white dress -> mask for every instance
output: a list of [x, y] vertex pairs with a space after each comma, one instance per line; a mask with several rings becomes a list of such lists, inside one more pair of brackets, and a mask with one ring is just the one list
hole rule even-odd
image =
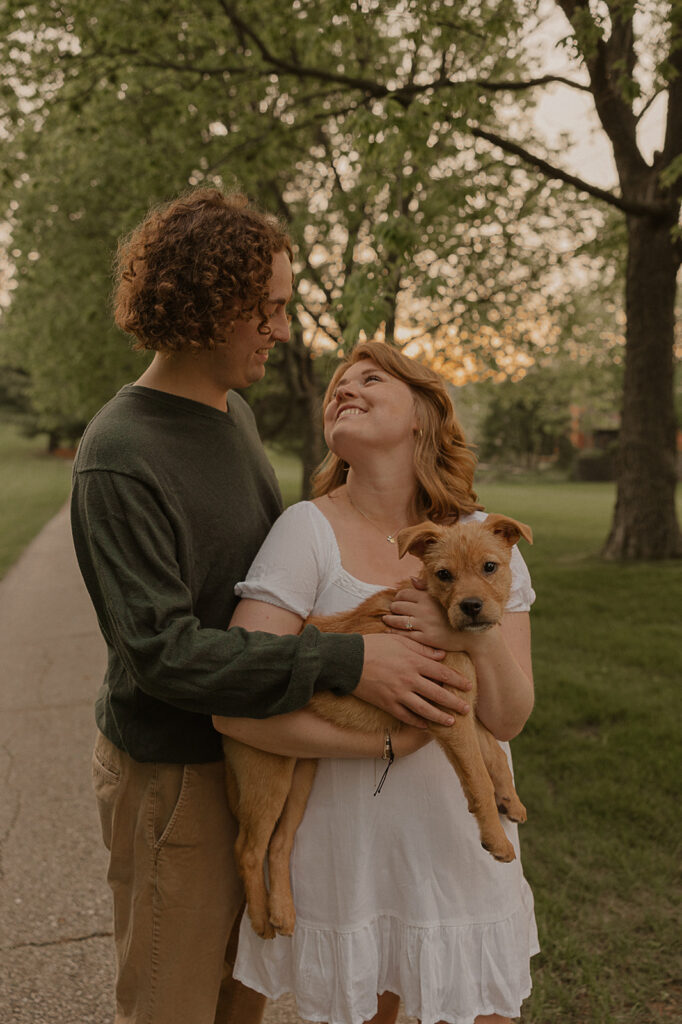
[[[407, 1013], [426, 1023], [472, 1024], [476, 1015], [496, 1013], [514, 1018], [531, 989], [529, 958], [539, 950], [531, 892], [520, 867], [517, 827], [502, 818], [506, 832], [516, 849], [517, 860], [500, 864], [481, 848], [477, 824], [468, 810], [459, 782], [438, 745], [434, 742], [393, 764], [379, 796], [373, 795], [384, 766], [380, 759], [321, 759], [306, 812], [296, 838], [291, 867], [297, 919], [294, 936], [262, 941], [244, 916], [234, 977], [273, 999], [292, 991], [303, 1019], [331, 1024], [362, 1024], [377, 1012], [377, 994], [388, 990], [401, 995]], [[268, 535], [245, 581], [235, 587], [239, 595], [275, 604], [304, 617], [350, 609], [383, 587], [357, 580], [343, 569], [332, 525], [312, 502], [301, 502], [285, 511]], [[534, 598], [526, 565], [515, 547], [512, 559], [513, 581], [508, 610], [527, 611]]]

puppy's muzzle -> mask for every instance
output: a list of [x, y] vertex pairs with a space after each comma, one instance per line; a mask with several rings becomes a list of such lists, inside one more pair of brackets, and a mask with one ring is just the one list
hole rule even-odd
[[485, 618], [480, 618], [480, 614], [484, 606], [484, 601], [477, 597], [469, 597], [463, 599], [459, 602], [458, 609], [461, 614], [461, 619], [457, 622], [453, 622], [453, 626], [457, 629], [464, 632], [482, 632], [491, 628], [496, 623]]
[[461, 600], [459, 606], [462, 612], [473, 621], [476, 620], [483, 606], [483, 601], [475, 596]]

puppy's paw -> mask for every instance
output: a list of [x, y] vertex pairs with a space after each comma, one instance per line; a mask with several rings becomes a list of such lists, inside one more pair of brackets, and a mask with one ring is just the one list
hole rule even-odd
[[271, 897], [269, 914], [270, 922], [276, 933], [287, 936], [291, 936], [294, 931], [296, 916], [295, 909], [292, 901], [280, 900], [273, 901]]
[[511, 821], [515, 823], [524, 823], [527, 819], [527, 815], [526, 808], [515, 794], [512, 796], [500, 799], [497, 805], [499, 813], [504, 815]]
[[270, 921], [263, 915], [250, 913], [250, 918], [253, 929], [260, 938], [265, 939], [273, 939], [276, 933]]
[[513, 845], [504, 836], [504, 841], [498, 841], [486, 842], [482, 840], [481, 844], [485, 850], [491, 854], [497, 861], [507, 863], [513, 861], [516, 857]]

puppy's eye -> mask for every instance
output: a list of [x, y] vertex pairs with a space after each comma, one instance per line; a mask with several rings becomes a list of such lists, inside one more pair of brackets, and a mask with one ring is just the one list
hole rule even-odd
[[447, 569], [441, 569], [437, 570], [435, 574], [438, 579], [444, 582], [451, 582], [454, 578], [451, 572]]
[[483, 572], [488, 575], [493, 574], [497, 569], [498, 565], [493, 561], [489, 561], [483, 564]]

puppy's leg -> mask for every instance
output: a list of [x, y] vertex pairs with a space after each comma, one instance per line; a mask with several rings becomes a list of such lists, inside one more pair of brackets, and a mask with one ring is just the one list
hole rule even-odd
[[525, 822], [527, 817], [526, 810], [519, 798], [515, 788], [513, 779], [507, 758], [504, 752], [494, 737], [484, 725], [477, 720], [476, 723], [478, 739], [485, 764], [493, 783], [496, 803], [500, 813], [504, 814], [512, 821], [519, 823]]
[[303, 817], [318, 763], [312, 759], [300, 759], [296, 765], [289, 794], [283, 812], [270, 843], [268, 857], [270, 886], [269, 909], [269, 918], [277, 933], [290, 936], [293, 932], [296, 918], [290, 879], [290, 859], [296, 832]]
[[239, 832], [235, 845], [236, 860], [244, 885], [248, 913], [255, 931], [261, 938], [273, 938], [275, 933], [269, 920], [268, 899], [264, 876], [264, 865], [269, 842], [286, 801], [289, 792], [296, 759], [264, 752], [247, 746], [224, 736], [223, 743], [226, 761], [226, 787], [231, 807], [239, 823]]
[[493, 784], [483, 759], [478, 741], [474, 715], [456, 716], [454, 725], [449, 727], [429, 725], [429, 727], [442, 747], [459, 778], [468, 803], [469, 810], [477, 819], [482, 845], [497, 860], [507, 862], [515, 859], [515, 852], [501, 825], [497, 808]]

